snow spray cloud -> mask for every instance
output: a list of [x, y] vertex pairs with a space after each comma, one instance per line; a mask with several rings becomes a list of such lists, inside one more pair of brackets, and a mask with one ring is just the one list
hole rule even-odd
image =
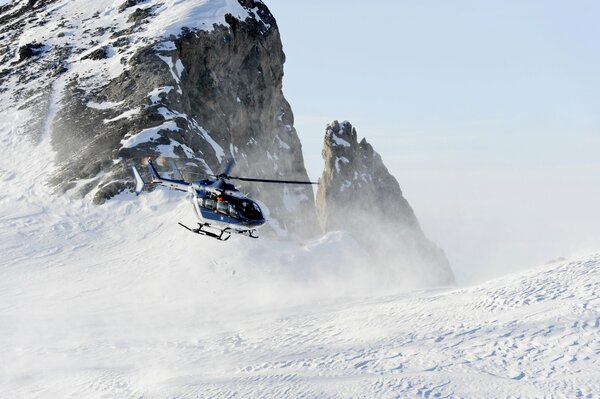
[[[9, 351], [7, 358], [18, 358], [21, 362], [8, 364], [3, 372], [12, 380], [34, 373], [47, 385], [64, 378], [68, 370], [80, 370], [109, 364], [114, 361], [122, 362], [135, 369], [152, 371], [142, 377], [150, 383], [161, 381], [180, 360], [175, 352], [168, 350], [158, 358], [146, 349], [154, 345], [183, 345], [190, 350], [202, 350], [203, 337], [238, 330], [266, 317], [284, 317], [292, 313], [325, 309], [329, 301], [397, 292], [413, 283], [388, 253], [377, 253], [344, 232], [331, 232], [304, 244], [263, 237], [258, 240], [235, 236], [225, 243], [191, 234], [177, 226], [177, 220], [188, 224], [193, 216], [189, 204], [175, 191], [158, 190], [145, 195], [122, 194], [101, 207], [85, 206], [86, 200], [69, 202], [65, 199], [56, 204], [24, 191], [19, 193], [33, 203], [46, 205], [30, 209], [34, 216], [23, 219], [25, 224], [5, 238], [7, 258], [16, 260], [0, 269], [3, 292], [12, 300], [5, 303], [0, 343]], [[233, 367], [225, 357], [210, 359], [212, 367], [229, 370]], [[98, 359], [87, 357], [96, 348], [107, 348]], [[64, 357], [64, 351], [52, 348], [68, 348], [73, 357]], [[17, 356], [18, 348], [34, 348]], [[22, 235], [19, 231], [30, 231], [36, 234]], [[394, 237], [389, 231], [381, 236]]]

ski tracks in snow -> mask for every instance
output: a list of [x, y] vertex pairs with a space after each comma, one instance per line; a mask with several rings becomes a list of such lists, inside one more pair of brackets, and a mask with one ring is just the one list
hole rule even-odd
[[234, 334], [224, 353], [216, 356], [226, 356], [241, 364], [229, 378], [221, 378], [201, 384], [213, 397], [246, 396], [279, 397], [290, 395], [296, 397], [498, 397], [595, 397], [600, 390], [600, 301], [600, 256], [495, 281], [482, 286], [444, 293], [387, 298], [350, 305], [340, 304], [336, 307], [272, 321], [256, 330], [241, 331]]

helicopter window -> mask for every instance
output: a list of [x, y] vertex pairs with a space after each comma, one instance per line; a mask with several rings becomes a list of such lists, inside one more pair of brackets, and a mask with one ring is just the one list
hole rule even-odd
[[217, 211], [221, 213], [227, 214], [229, 206], [228, 202], [220, 201], [217, 204]]
[[256, 203], [244, 201], [241, 205], [240, 212], [240, 214], [244, 217], [248, 219], [254, 220], [258, 220], [263, 218], [262, 213], [260, 209]]
[[203, 207], [208, 209], [210, 210], [214, 210], [216, 205], [214, 200], [208, 198], [203, 200]]

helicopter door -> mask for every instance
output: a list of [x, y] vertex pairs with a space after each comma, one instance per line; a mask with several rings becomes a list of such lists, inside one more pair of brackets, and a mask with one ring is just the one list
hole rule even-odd
[[238, 218], [240, 217], [238, 212], [233, 204], [229, 204], [229, 207], [228, 212], [230, 216], [236, 219], [240, 219]]

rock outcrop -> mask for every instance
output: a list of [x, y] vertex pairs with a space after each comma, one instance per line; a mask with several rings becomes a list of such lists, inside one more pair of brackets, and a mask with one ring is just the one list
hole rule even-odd
[[[218, 173], [229, 158], [234, 158], [237, 166], [233, 174], [267, 178], [307, 179], [300, 143], [295, 130], [292, 111], [282, 92], [284, 55], [276, 21], [261, 0], [161, 1], [157, 0], [116, 2], [105, 0], [90, 2], [83, 0], [43, 0], [31, 7], [15, 2], [2, 9], [0, 17], [6, 24], [0, 31], [0, 47], [9, 49], [1, 54], [0, 91], [6, 91], [2, 99], [30, 115], [21, 130], [35, 141], [50, 139], [56, 154], [57, 170], [51, 181], [59, 191], [78, 196], [88, 196], [100, 204], [132, 186], [128, 164], [148, 155], [174, 157], [185, 178], [194, 179], [198, 173]], [[303, 235], [317, 232], [312, 187], [257, 184], [242, 184], [241, 188], [266, 204], [270, 212], [272, 227], [280, 234]], [[35, 41], [35, 48], [26, 52]]]
[[433, 285], [454, 283], [454, 278], [448, 262], [442, 250], [425, 237], [413, 210], [404, 196], [396, 179], [389, 173], [380, 156], [364, 138], [358, 143], [356, 131], [349, 122], [339, 123], [335, 121], [327, 127], [322, 155], [325, 161], [325, 168], [317, 195], [317, 211], [321, 225], [325, 231], [345, 230], [352, 234], [354, 238], [371, 251], [374, 258], [373, 267], [380, 267], [380, 272], [393, 274], [419, 284]]

